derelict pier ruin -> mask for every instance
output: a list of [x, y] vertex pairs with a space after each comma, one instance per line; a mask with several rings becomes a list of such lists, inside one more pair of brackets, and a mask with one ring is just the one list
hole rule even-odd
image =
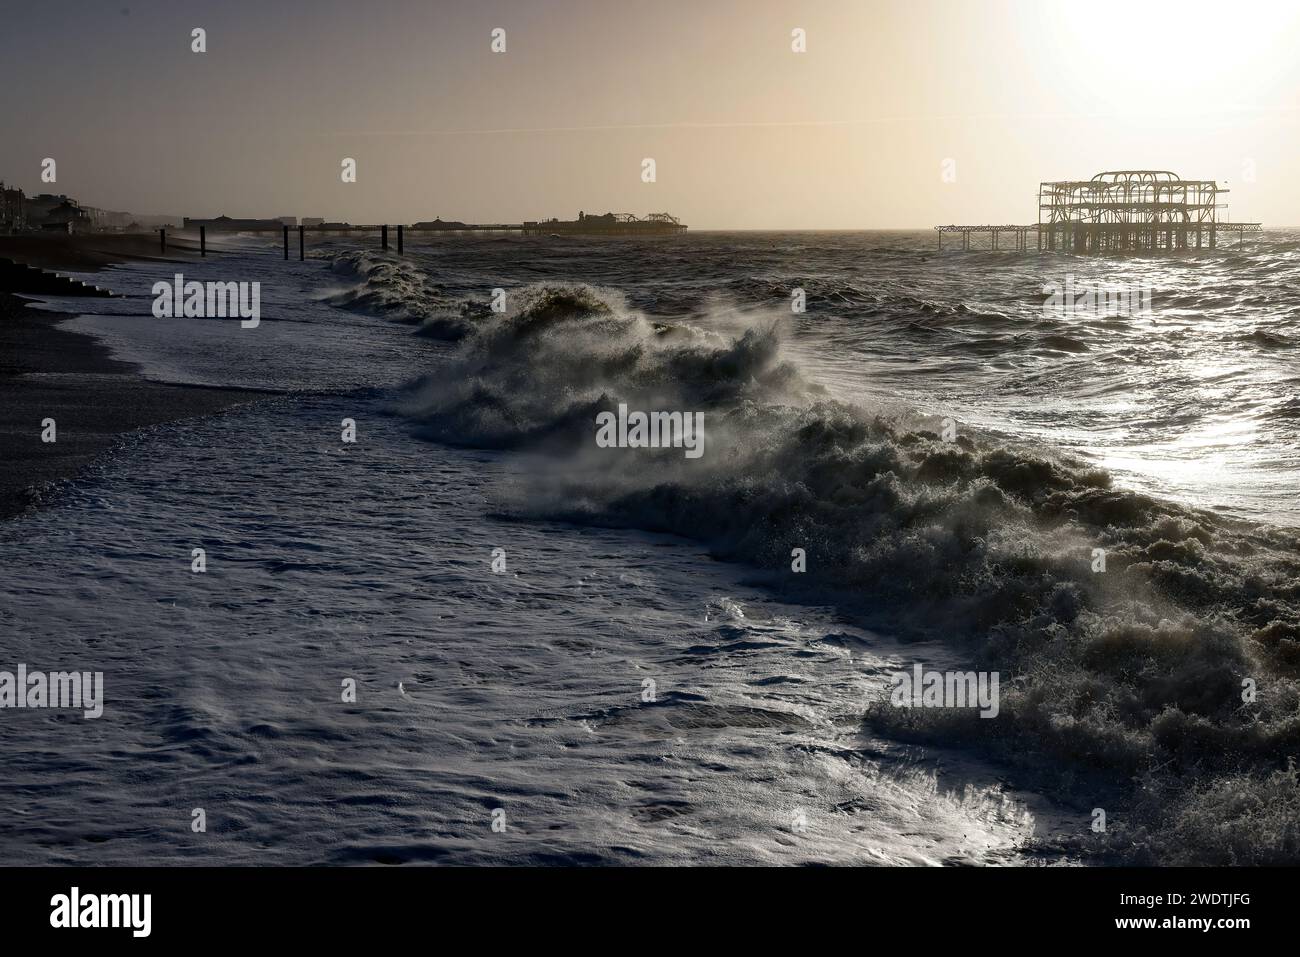
[[1222, 234], [1235, 235], [1240, 245], [1247, 232], [1260, 232], [1261, 223], [1239, 223], [1219, 219], [1220, 211], [1227, 208], [1220, 197], [1229, 191], [1210, 180], [1186, 180], [1169, 171], [1126, 170], [1101, 172], [1087, 180], [1071, 180], [1039, 183], [1038, 223], [1025, 225], [936, 226], [940, 250], [945, 232], [960, 234], [963, 250], [1007, 248], [1024, 251], [1031, 249], [1084, 254], [1136, 254], [1176, 251], [1217, 249]]

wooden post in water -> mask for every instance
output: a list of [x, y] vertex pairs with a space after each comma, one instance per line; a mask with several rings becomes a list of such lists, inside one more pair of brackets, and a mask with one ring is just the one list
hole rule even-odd
[[199, 230], [200, 232], [200, 251], [201, 257], [206, 257], [206, 227], [201, 225]]
[[287, 224], [282, 226], [283, 238], [283, 257], [286, 262], [289, 258], [289, 241], [288, 237], [289, 233], [289, 228]]
[[305, 251], [304, 228], [302, 225], [298, 225], [298, 230], [300, 261], [305, 261]]
[[397, 251], [399, 255], [403, 253], [403, 232], [404, 228], [402, 224], [398, 224], [396, 228], [397, 232]]
[[382, 250], [387, 251], [389, 247], [388, 242], [388, 228], [387, 224], [381, 225], [381, 244]]
[[165, 254], [166, 250], [166, 229], [164, 227], [159, 229], [160, 235], [160, 240], [161, 252]]

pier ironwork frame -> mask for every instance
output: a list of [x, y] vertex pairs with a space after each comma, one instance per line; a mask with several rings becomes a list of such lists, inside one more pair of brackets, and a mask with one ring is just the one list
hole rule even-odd
[[[941, 250], [945, 233], [960, 233], [963, 249], [1028, 249], [1032, 233], [1037, 250], [1086, 254], [1131, 253], [1217, 249], [1221, 232], [1237, 233], [1239, 245], [1247, 233], [1261, 231], [1261, 223], [1234, 223], [1218, 218], [1227, 205], [1220, 198], [1229, 191], [1210, 180], [1185, 180], [1173, 172], [1160, 170], [1121, 170], [1098, 173], [1089, 180], [1070, 180], [1039, 183], [1037, 224], [1022, 225], [936, 226]], [[1013, 244], [1008, 248], [1003, 235], [1009, 233]]]

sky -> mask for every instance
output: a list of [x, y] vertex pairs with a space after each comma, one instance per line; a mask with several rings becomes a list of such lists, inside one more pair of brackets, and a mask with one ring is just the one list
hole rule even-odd
[[[360, 223], [448, 220], [510, 222], [595, 212], [670, 212], [695, 229], [833, 229], [922, 228], [941, 223], [1034, 223], [1039, 181], [1086, 178], [1105, 169], [1159, 169], [1227, 185], [1231, 220], [1300, 225], [1300, 53], [1300, 3], [1286, 0], [514, 0], [5, 0], [0, 45], [0, 178], [29, 192], [64, 192], [90, 205], [145, 214], [321, 217]], [[56, 183], [40, 182], [46, 157], [56, 160]], [[342, 182], [343, 159], [356, 160], [357, 182]], [[192, 51], [193, 29], [206, 31], [206, 53]], [[496, 29], [505, 30], [505, 52], [491, 50]], [[643, 182], [643, 160], [654, 159], [654, 182]], [[793, 50], [795, 30], [804, 31], [806, 51]]]

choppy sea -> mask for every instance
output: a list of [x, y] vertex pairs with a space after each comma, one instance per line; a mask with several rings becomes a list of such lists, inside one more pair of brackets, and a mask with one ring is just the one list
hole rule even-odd
[[[459, 237], [409, 243], [404, 257], [351, 243], [319, 243], [300, 264], [249, 238], [197, 264], [124, 264], [94, 277], [122, 298], [46, 302], [157, 381], [265, 390], [263, 402], [139, 432], [40, 510], [0, 527], [0, 667], [104, 672], [104, 716], [35, 709], [0, 710], [6, 786], [0, 800], [0, 858], [7, 863], [1010, 863], [1112, 859], [1093, 809], [1108, 807], [1112, 836], [1153, 862], [1219, 862], [1252, 846], [1267, 860], [1294, 858], [1297, 670], [1300, 663], [1299, 235], [1274, 232], [1213, 255], [1126, 259], [936, 251], [933, 235], [906, 233], [701, 234], [665, 241]], [[932, 669], [997, 671], [1002, 679], [999, 717], [881, 709], [891, 675], [918, 662]], [[705, 452], [597, 448], [593, 416], [616, 406], [704, 413]], [[181, 271], [187, 280], [260, 282], [261, 322], [153, 317], [153, 286]], [[1268, 800], [1276, 819], [1239, 822], [1242, 800]]]

